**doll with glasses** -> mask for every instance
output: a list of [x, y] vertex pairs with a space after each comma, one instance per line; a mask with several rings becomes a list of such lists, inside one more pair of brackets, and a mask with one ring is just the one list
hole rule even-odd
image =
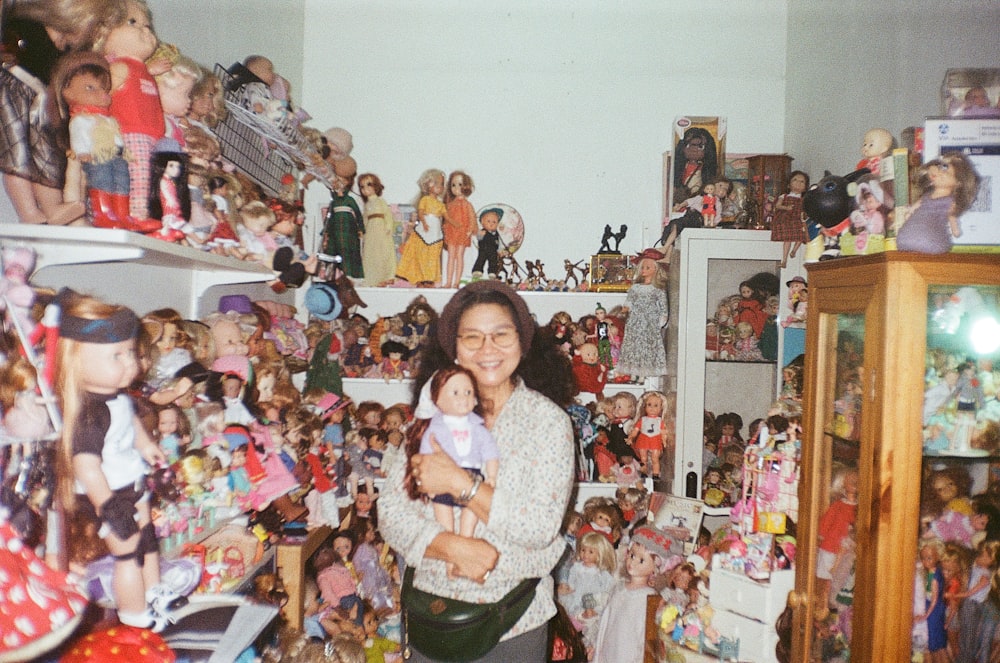
[[[476, 411], [478, 404], [478, 393], [474, 377], [468, 369], [455, 365], [438, 370], [422, 389], [413, 425], [408, 432], [407, 459], [417, 453], [424, 454], [433, 453], [439, 448], [480, 481], [495, 485], [499, 467], [499, 450], [495, 440]], [[433, 497], [435, 518], [448, 532], [457, 532], [463, 536], [472, 537], [479, 520], [471, 508], [462, 508], [457, 528], [453, 508], [457, 504], [450, 494]], [[415, 498], [417, 486], [411, 478], [411, 495]]]
[[461, 171], [453, 171], [448, 178], [448, 184], [444, 197], [448, 213], [443, 228], [445, 246], [448, 253], [447, 269], [443, 287], [452, 288], [459, 287], [462, 274], [464, 270], [464, 257], [466, 249], [471, 245], [471, 237], [476, 231], [476, 213], [468, 198], [474, 190], [473, 178]]
[[941, 255], [951, 250], [952, 238], [961, 236], [959, 217], [971, 207], [978, 191], [979, 177], [968, 158], [958, 152], [949, 152], [921, 167], [918, 175], [922, 193], [921, 198], [904, 213], [902, 226], [897, 230], [897, 246], [899, 250]]

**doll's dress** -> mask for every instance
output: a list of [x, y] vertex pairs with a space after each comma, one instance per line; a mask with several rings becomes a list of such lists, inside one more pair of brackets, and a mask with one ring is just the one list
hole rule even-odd
[[342, 396], [343, 392], [343, 384], [340, 363], [338, 357], [341, 351], [342, 345], [338, 337], [333, 333], [323, 336], [314, 350], [306, 375], [304, 391], [316, 388]]
[[394, 278], [396, 271], [396, 250], [394, 239], [396, 220], [389, 205], [381, 197], [371, 196], [364, 205], [365, 234], [362, 257], [366, 285], [376, 286]]
[[595, 644], [595, 650], [592, 663], [641, 663], [645, 646], [644, 629], [646, 611], [647, 597], [656, 591], [649, 587], [630, 589], [622, 582], [614, 588], [601, 616]]
[[767, 316], [760, 301], [752, 298], [741, 298], [738, 304], [736, 314], [734, 320], [734, 325], [743, 322], [748, 322], [752, 327], [754, 336], [759, 338], [762, 332]]
[[663, 451], [662, 432], [666, 426], [662, 417], [643, 417], [638, 421], [639, 431], [632, 447], [637, 451]]
[[651, 284], [633, 284], [628, 291], [626, 301], [629, 311], [624, 330], [619, 357], [615, 370], [617, 375], [631, 375], [641, 380], [647, 377], [664, 375], [667, 371], [667, 360], [661, 328], [667, 316], [667, 293]]
[[771, 241], [807, 242], [808, 238], [806, 233], [805, 224], [802, 218], [803, 207], [802, 209], [803, 200], [801, 195], [796, 193], [785, 193], [780, 200], [781, 204], [792, 206], [788, 210], [775, 207], [771, 225], [771, 233], [770, 237]]
[[451, 223], [444, 223], [443, 233], [446, 245], [451, 246], [469, 247], [471, 243], [471, 233], [476, 229], [476, 214], [471, 204], [466, 198], [452, 200], [447, 205], [447, 213]]
[[342, 195], [332, 192], [324, 227], [325, 237], [323, 252], [330, 255], [339, 255], [342, 259], [341, 267], [346, 275], [356, 278], [363, 278], [364, 274], [361, 250], [361, 240], [359, 235], [365, 232], [363, 217], [355, 199], [347, 192]]
[[954, 201], [952, 197], [933, 198], [928, 194], [921, 198], [920, 205], [898, 231], [896, 239], [898, 249], [902, 251], [912, 251], [930, 254], [942, 254], [951, 250], [952, 240], [948, 218]]
[[947, 646], [945, 623], [946, 606], [943, 597], [945, 582], [939, 565], [931, 572], [925, 572], [924, 592], [925, 596], [925, 609], [930, 606], [932, 581], [937, 582], [938, 592], [937, 603], [926, 619], [928, 631], [928, 650], [932, 652], [939, 651]]
[[361, 596], [370, 600], [376, 610], [392, 606], [392, 596], [393, 588], [391, 579], [388, 572], [380, 565], [378, 552], [372, 544], [363, 542], [358, 545], [352, 560], [361, 578], [359, 585]]
[[763, 361], [764, 357], [759, 347], [758, 339], [754, 337], [748, 337], [750, 338], [738, 339], [735, 344], [736, 355], [735, 357], [737, 361]]
[[441, 219], [446, 209], [444, 203], [433, 196], [424, 195], [419, 202], [419, 209], [423, 212], [425, 220], [429, 227], [429, 231], [424, 231], [418, 220], [403, 246], [400, 260], [396, 270], [396, 275], [412, 284], [423, 282], [440, 282], [442, 241]]
[[596, 565], [588, 566], [576, 560], [570, 568], [566, 582], [572, 590], [570, 593], [558, 596], [559, 600], [570, 616], [574, 617], [584, 609], [582, 604], [583, 596], [592, 595], [596, 603], [595, 607], [600, 613], [600, 608], [605, 604], [615, 583], [615, 577], [609, 572]]
[[168, 380], [173, 379], [179, 370], [193, 361], [190, 352], [183, 348], [176, 347], [159, 358], [151, 376], [147, 381], [155, 390], [160, 389]]

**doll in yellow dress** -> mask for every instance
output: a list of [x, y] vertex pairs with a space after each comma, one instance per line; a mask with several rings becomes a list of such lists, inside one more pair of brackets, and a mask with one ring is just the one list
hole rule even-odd
[[443, 245], [443, 233], [442, 226], [447, 220], [447, 209], [441, 198], [445, 185], [445, 173], [438, 169], [427, 169], [418, 180], [421, 193], [417, 207], [417, 220], [409, 237], [404, 244], [401, 257], [395, 275], [413, 285], [424, 283], [439, 285], [441, 280], [441, 257]]
[[366, 285], [377, 286], [393, 279], [396, 271], [396, 250], [394, 242], [394, 235], [396, 227], [396, 220], [390, 207], [382, 197], [384, 187], [377, 175], [370, 173], [364, 173], [358, 179], [359, 190], [364, 201], [364, 217], [365, 233], [362, 260]]

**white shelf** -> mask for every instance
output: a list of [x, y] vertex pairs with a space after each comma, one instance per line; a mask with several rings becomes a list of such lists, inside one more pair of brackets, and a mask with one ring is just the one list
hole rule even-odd
[[263, 283], [275, 278], [273, 271], [261, 264], [220, 256], [124, 230], [15, 224], [0, 224], [0, 244], [30, 246], [37, 251], [36, 273], [31, 278], [32, 285], [56, 288], [68, 286], [135, 309], [138, 314], [154, 308], [173, 307], [187, 317], [201, 317], [215, 308], [216, 301], [209, 301], [203, 297], [210, 288], [229, 285]]

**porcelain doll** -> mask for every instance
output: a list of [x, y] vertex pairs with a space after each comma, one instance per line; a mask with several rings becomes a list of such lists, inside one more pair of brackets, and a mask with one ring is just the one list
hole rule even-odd
[[443, 240], [442, 224], [447, 221], [447, 208], [441, 198], [444, 192], [445, 183], [443, 171], [436, 169], [425, 170], [419, 178], [420, 196], [417, 203], [416, 221], [408, 238], [403, 245], [401, 257], [397, 266], [396, 275], [413, 285], [422, 284], [438, 285], [441, 280], [441, 256]]
[[644, 475], [651, 475], [654, 480], [660, 480], [660, 461], [667, 444], [667, 433], [665, 420], [666, 398], [660, 391], [650, 391], [643, 394], [639, 401], [638, 413], [632, 424], [628, 439], [639, 460]]
[[192, 230], [188, 220], [191, 214], [190, 191], [188, 187], [187, 168], [187, 158], [184, 153], [170, 150], [158, 150], [153, 153], [151, 163], [151, 177], [152, 181], [151, 196], [148, 206], [150, 219], [159, 220], [162, 224], [161, 229], [151, 234], [154, 237], [172, 242], [181, 242]]
[[504, 213], [504, 209], [497, 207], [483, 209], [479, 214], [479, 221], [481, 228], [477, 234], [477, 257], [472, 268], [473, 281], [484, 276], [492, 278], [498, 274], [501, 255], [505, 253], [503, 249], [503, 241], [500, 237], [498, 230]]
[[[90, 519], [99, 520], [109, 530], [104, 540], [114, 557], [113, 592], [119, 620], [126, 625], [157, 630], [167, 627], [169, 610], [182, 604], [182, 599], [159, 582], [159, 546], [151, 520], [148, 502], [133, 488], [149, 471], [167, 460], [137, 416], [131, 399], [124, 391], [139, 372], [135, 352], [135, 340], [140, 322], [132, 311], [64, 290], [57, 296], [61, 311], [57, 382], [63, 408], [64, 434], [59, 451], [61, 467], [74, 469], [59, 478], [58, 494], [68, 510], [84, 512]], [[104, 411], [105, 416], [92, 416]]]
[[322, 242], [323, 254], [342, 257], [341, 268], [348, 277], [363, 278], [364, 274], [361, 250], [361, 240], [365, 233], [364, 218], [360, 209], [350, 192], [356, 173], [356, 166], [353, 159], [349, 157], [335, 163], [331, 198], [324, 223]]
[[655, 528], [644, 526], [635, 531], [624, 561], [625, 578], [620, 584], [616, 585], [601, 616], [594, 647], [593, 663], [642, 663], [645, 646], [644, 634], [647, 597], [657, 592], [647, 584], [651, 576], [662, 571], [670, 554], [670, 539], [661, 531]]
[[921, 167], [919, 174], [922, 197], [904, 213], [902, 226], [897, 229], [897, 246], [898, 250], [934, 254], [950, 252], [953, 237], [961, 236], [959, 217], [973, 204], [979, 185], [979, 177], [969, 160], [959, 152], [949, 152]]
[[99, 50], [110, 62], [112, 81], [112, 95], [111, 112], [120, 125], [126, 146], [131, 156], [129, 163], [130, 187], [130, 214], [137, 220], [148, 220], [148, 203], [151, 186], [149, 171], [154, 143], [165, 134], [164, 118], [154, 75], [162, 72], [167, 65], [162, 62], [154, 63], [155, 72], [147, 67], [146, 61], [156, 50], [157, 38], [152, 29], [152, 15], [146, 3], [141, 0], [127, 0], [127, 18], [109, 31]]
[[476, 212], [467, 198], [474, 190], [473, 178], [461, 171], [454, 171], [448, 177], [444, 199], [447, 209], [447, 215], [443, 225], [445, 247], [448, 253], [447, 268], [443, 286], [449, 288], [459, 288], [464, 268], [464, 257], [466, 249], [471, 245], [471, 237], [476, 231]]
[[365, 173], [358, 177], [358, 185], [364, 204], [365, 239], [362, 254], [362, 261], [366, 284], [373, 286], [383, 285], [392, 281], [396, 273], [396, 250], [394, 239], [397, 222], [390, 207], [382, 197], [384, 186], [378, 176], [373, 173]]
[[[478, 406], [478, 395], [474, 377], [469, 371], [457, 365], [438, 370], [422, 389], [418, 405], [414, 413], [415, 421], [407, 433], [407, 459], [418, 453], [427, 454], [442, 450], [480, 482], [484, 481], [490, 485], [495, 485], [498, 472], [500, 454], [495, 440], [476, 410]], [[462, 508], [457, 523], [453, 507], [460, 506], [450, 495], [441, 495], [432, 498], [435, 518], [447, 531], [471, 538], [479, 521], [478, 516], [469, 508]], [[418, 487], [407, 472], [411, 496], [418, 494]]]
[[667, 275], [660, 262], [664, 255], [655, 249], [647, 249], [640, 253], [634, 280], [628, 291], [622, 311], [627, 314], [618, 362], [615, 369], [617, 375], [628, 375], [638, 382], [648, 377], [663, 375], [667, 372], [667, 363], [663, 332], [668, 320], [667, 297]]
[[796, 170], [789, 175], [789, 191], [779, 196], [775, 202], [771, 228], [771, 240], [783, 242], [781, 268], [786, 267], [788, 258], [794, 258], [799, 248], [808, 240], [805, 224], [805, 217], [802, 207], [802, 195], [809, 187], [809, 177], [805, 172]]

